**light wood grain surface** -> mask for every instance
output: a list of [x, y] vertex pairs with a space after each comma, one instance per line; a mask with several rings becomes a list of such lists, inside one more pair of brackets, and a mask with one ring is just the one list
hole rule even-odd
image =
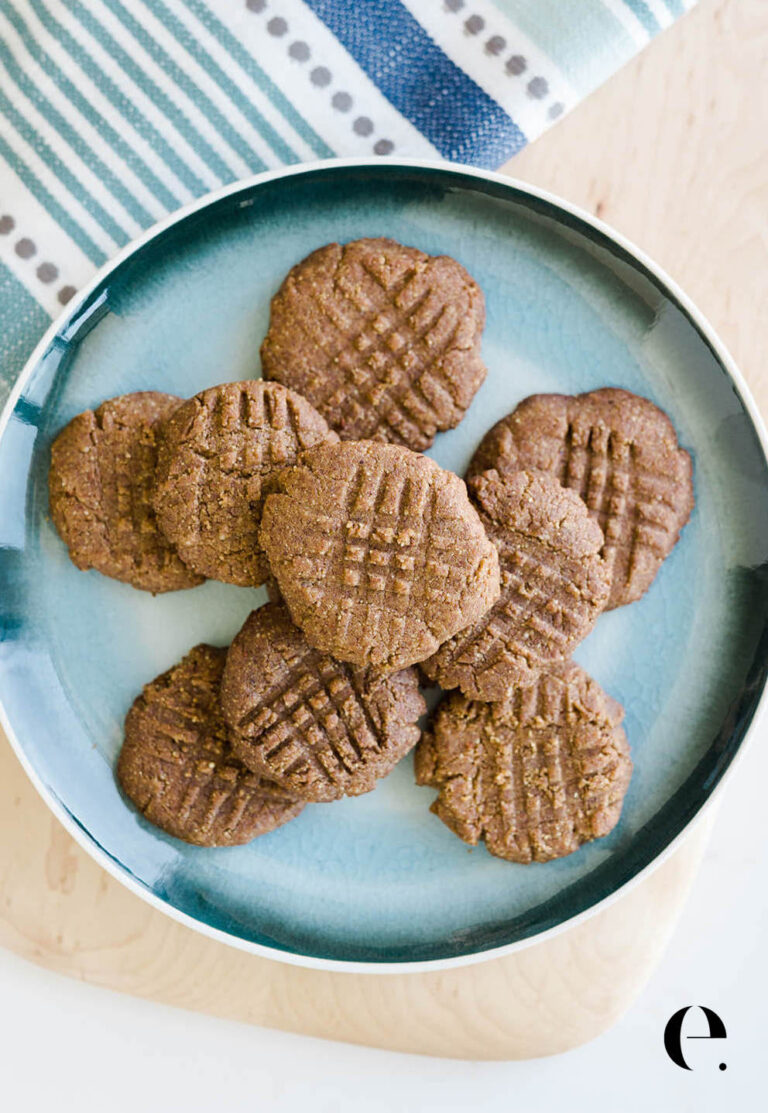
[[[471, 1058], [517, 1058], [551, 1054], [585, 1042], [607, 1028], [630, 1005], [661, 957], [706, 843], [707, 825], [701, 823], [667, 862], [618, 901], [571, 931], [508, 958], [445, 972], [397, 976], [344, 975], [298, 969], [247, 955], [201, 937], [153, 910], [108, 876], [74, 843], [37, 797], [4, 739], [0, 738], [0, 944], [61, 973], [133, 994], [200, 1011], [282, 1029], [394, 1049]], [[551, 190], [601, 216], [638, 243], [675, 277], [706, 313], [736, 357], [765, 413], [768, 409], [765, 305], [768, 298], [768, 4], [763, 0], [705, 0], [578, 109], [505, 167], [516, 177]]]

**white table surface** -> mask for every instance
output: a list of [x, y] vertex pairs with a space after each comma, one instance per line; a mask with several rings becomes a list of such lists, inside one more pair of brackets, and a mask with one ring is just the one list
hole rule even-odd
[[[516, 1063], [454, 1062], [371, 1050], [264, 1030], [184, 1012], [77, 983], [28, 964], [0, 950], [0, 1109], [33, 1113], [43, 1110], [120, 1113], [265, 1111], [328, 1113], [443, 1110], [514, 1110], [523, 1113], [551, 1113], [562, 1106], [572, 1113], [646, 1113], [650, 1110], [690, 1113], [730, 1108], [744, 1113], [763, 1108], [765, 1019], [768, 1012], [768, 863], [764, 787], [768, 780], [768, 727], [753, 739], [725, 791], [706, 858], [665, 959], [639, 1000], [612, 1030], [591, 1044], [556, 1058]], [[727, 1041], [688, 1041], [685, 1051], [693, 1070], [687, 1073], [669, 1062], [662, 1045], [663, 1028], [672, 1012], [687, 1004], [706, 1004], [721, 1014], [728, 1031]]]

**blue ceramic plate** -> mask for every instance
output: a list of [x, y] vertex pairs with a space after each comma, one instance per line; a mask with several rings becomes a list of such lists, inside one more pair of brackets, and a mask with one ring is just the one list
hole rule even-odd
[[[378, 969], [465, 961], [520, 945], [596, 907], [659, 859], [705, 804], [733, 759], [754, 716], [766, 678], [768, 473], [758, 420], [741, 380], [706, 323], [649, 261], [588, 216], [499, 176], [439, 164], [329, 164], [263, 176], [210, 198], [148, 236], [101, 275], [48, 334], [26, 369], [5, 413], [0, 440], [0, 702], [9, 736], [43, 796], [87, 849], [119, 879], [170, 914], [236, 945], [309, 965], [361, 964]], [[48, 518], [46, 479], [51, 438], [77, 412], [123, 392], [156, 389], [188, 396], [211, 384], [256, 376], [271, 296], [290, 267], [319, 244], [381, 234], [459, 259], [482, 285], [489, 313], [483, 348], [489, 375], [458, 430], [439, 436], [431, 456], [461, 475], [483, 432], [530, 392], [578, 392], [613, 384], [648, 396], [669, 413], [695, 462], [696, 512], [644, 600], [603, 616], [576, 657], [623, 706], [636, 769], [620, 823], [614, 833], [559, 862], [534, 866], [511, 865], [462, 843], [428, 811], [434, 792], [414, 785], [410, 758], [368, 796], [309, 808], [288, 826], [239, 849], [207, 850], [184, 846], [148, 825], [122, 799], [112, 778], [124, 716], [139, 688], [201, 640], [226, 644], [264, 593], [215, 583], [156, 598], [72, 565]]]

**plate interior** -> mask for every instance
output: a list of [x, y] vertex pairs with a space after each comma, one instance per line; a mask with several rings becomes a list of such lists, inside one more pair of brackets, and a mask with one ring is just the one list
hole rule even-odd
[[[765, 460], [754, 427], [731, 380], [694, 324], [653, 276], [601, 233], [555, 207], [508, 186], [445, 170], [381, 165], [370, 169], [335, 168], [250, 186], [193, 214], [137, 251], [65, 320], [47, 353], [31, 371], [0, 443], [0, 696], [13, 732], [43, 783], [92, 839], [144, 888], [196, 920], [237, 937], [314, 958], [376, 962], [446, 960], [509, 944], [555, 926], [609, 895], [656, 857], [703, 804], [737, 749], [764, 683], [768, 501]], [[124, 715], [141, 686], [202, 640], [225, 645], [265, 593], [217, 584], [155, 598], [72, 565], [48, 518], [46, 479], [51, 438], [75, 413], [120, 393], [152, 388], [187, 396], [211, 384], [260, 375], [258, 348], [267, 328], [270, 299], [289, 267], [322, 243], [380, 234], [459, 259], [482, 285], [488, 306], [483, 352], [489, 375], [459, 429], [439, 436], [430, 456], [461, 475], [482, 433], [530, 392], [575, 392], [613, 384], [648, 396], [670, 414], [695, 463], [696, 510], [679, 543], [643, 601], [603, 616], [575, 656], [624, 707], [635, 770], [620, 824], [611, 835], [558, 862], [528, 867], [509, 864], [461, 843], [428, 810], [434, 791], [414, 786], [410, 757], [367, 797], [308, 807], [297, 820], [243, 848], [223, 850], [192, 849], [154, 830], [123, 801], [112, 778]]]

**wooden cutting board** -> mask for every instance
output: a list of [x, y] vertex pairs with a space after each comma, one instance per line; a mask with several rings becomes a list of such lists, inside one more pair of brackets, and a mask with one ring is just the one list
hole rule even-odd
[[[60, 973], [153, 1000], [260, 1025], [385, 1048], [443, 1056], [510, 1059], [553, 1054], [581, 1044], [608, 1028], [635, 999], [662, 955], [706, 845], [709, 822], [699, 823], [672, 857], [617, 901], [577, 927], [510, 957], [443, 972], [394, 976], [341, 974], [306, 970], [251, 956], [212, 941], [164, 917], [113, 880], [80, 849], [41, 802], [0, 733], [0, 945]], [[766, 413], [768, 402], [764, 308], [768, 300], [768, 244], [763, 225], [768, 206], [768, 118], [758, 98], [768, 86], [768, 5], [761, 0], [706, 0], [577, 110], [507, 167], [514, 176], [551, 190], [598, 214], [640, 244], [681, 283], [723, 335]]]

